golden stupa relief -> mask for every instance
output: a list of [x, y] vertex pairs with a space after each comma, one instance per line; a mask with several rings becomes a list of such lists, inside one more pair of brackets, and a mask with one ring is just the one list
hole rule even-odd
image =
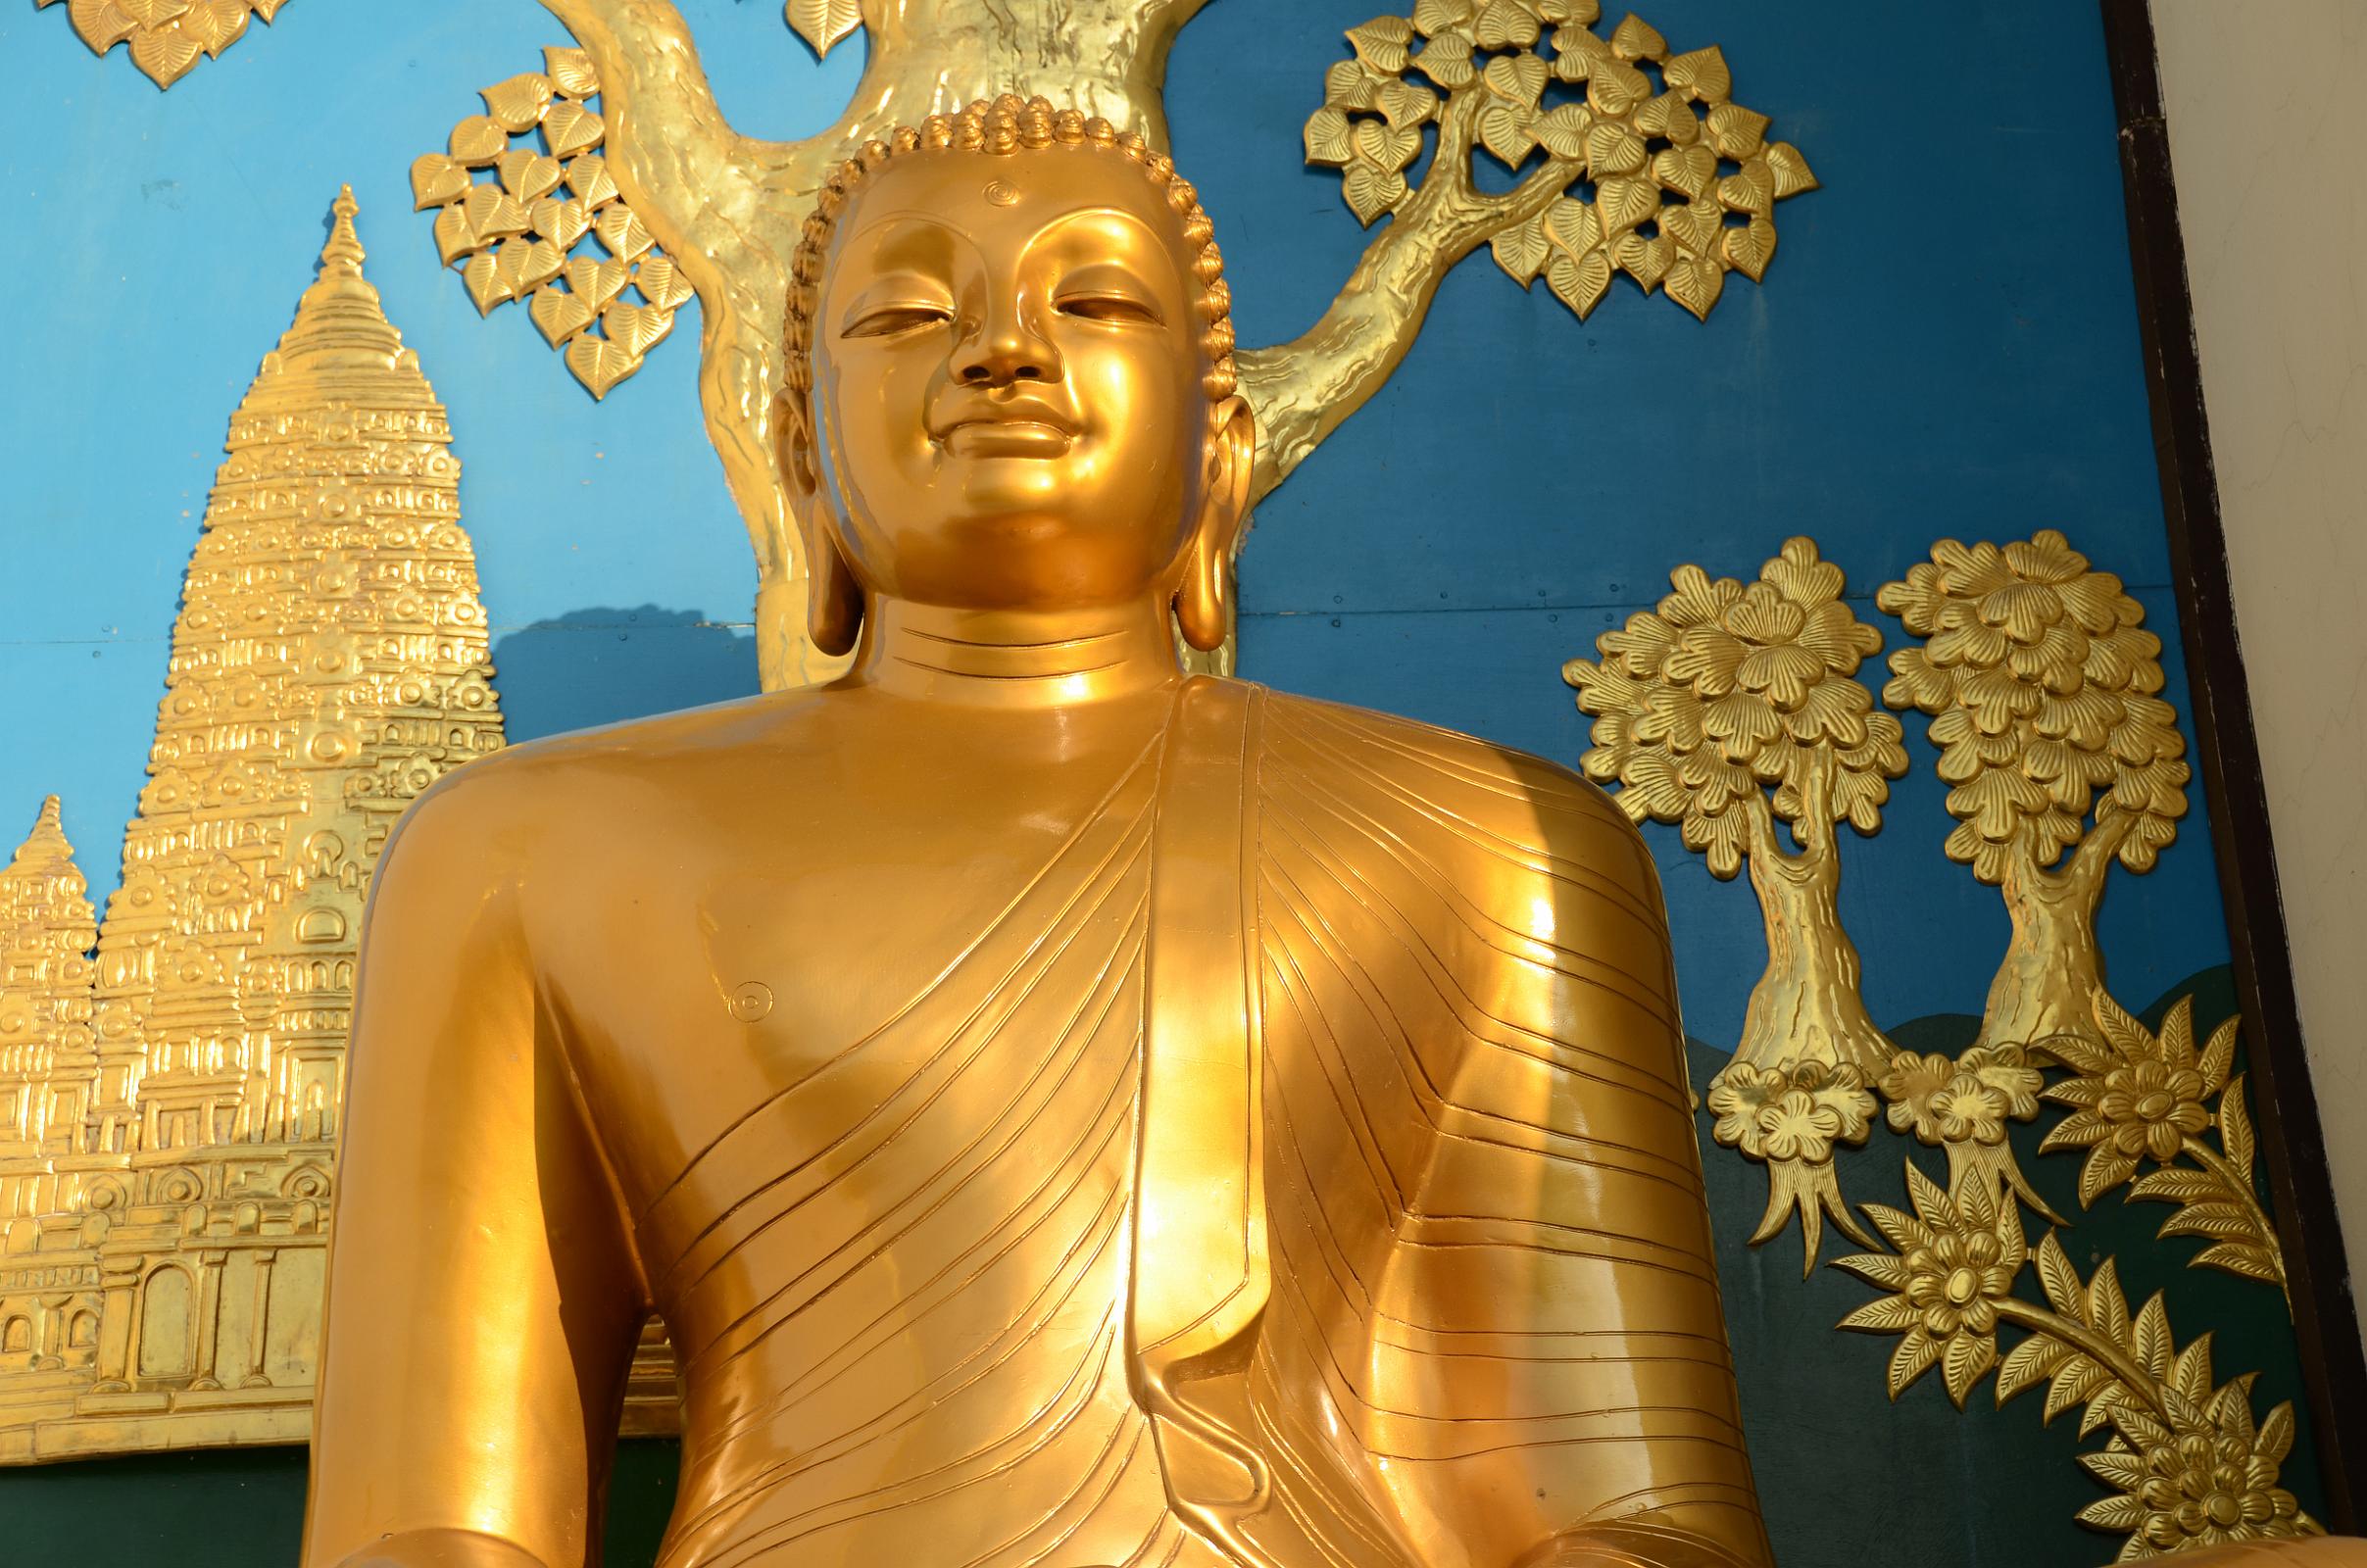
[[235, 414], [187, 576], [140, 809], [124, 834], [122, 882], [98, 921], [51, 799], [0, 884], [0, 1461], [245, 1442], [302, 1441], [309, 1425], [325, 1237], [361, 911], [371, 869], [398, 813], [447, 770], [503, 743], [472, 549], [459, 522], [458, 476], [445, 411], [365, 277], [350, 192], [340, 195], [318, 275]]

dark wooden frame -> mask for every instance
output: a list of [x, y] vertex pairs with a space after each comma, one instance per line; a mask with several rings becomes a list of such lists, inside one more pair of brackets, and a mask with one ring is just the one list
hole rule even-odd
[[2290, 1276], [2293, 1311], [2329, 1499], [2327, 1526], [2339, 1533], [2360, 1533], [2367, 1504], [2367, 1365], [2303, 1044], [2256, 737], [2238, 637], [2163, 106], [2149, 0], [2100, 0], [2121, 150], [2130, 243], [2160, 483], [2207, 808], [2212, 829], [2262, 1144], [2269, 1169], [2275, 1218]]

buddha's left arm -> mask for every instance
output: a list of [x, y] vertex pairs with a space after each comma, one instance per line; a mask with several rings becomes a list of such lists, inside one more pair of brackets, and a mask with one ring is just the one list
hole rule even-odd
[[[1310, 726], [1302, 746], [1284, 716], [1269, 747], [1264, 838], [1276, 871], [1267, 895], [1276, 964], [1268, 1030], [1312, 1030], [1315, 1047], [1277, 1062], [1277, 1079], [1331, 1253], [1362, 1277], [1334, 1297], [1295, 1280], [1315, 1308], [1333, 1394], [1356, 1424], [1403, 1539], [1433, 1568], [1636, 1564], [1685, 1568], [1766, 1563], [1718, 1294], [1662, 906], [1646, 847], [1614, 804], [1560, 769], [1427, 731], [1363, 735], [1346, 722]], [[1317, 1061], [1368, 1062], [1338, 1074], [1327, 1091], [1373, 1129], [1364, 1158], [1324, 1163]]]

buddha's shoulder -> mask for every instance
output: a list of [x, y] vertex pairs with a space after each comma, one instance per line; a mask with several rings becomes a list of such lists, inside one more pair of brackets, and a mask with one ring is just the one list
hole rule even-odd
[[568, 837], [572, 826], [606, 827], [620, 819], [662, 820], [638, 815], [692, 787], [698, 778], [723, 768], [746, 768], [752, 759], [770, 751], [790, 768], [814, 696], [811, 692], [762, 695], [514, 744], [449, 772], [412, 804], [397, 829], [398, 840], [469, 838], [499, 845]]
[[1460, 841], [1479, 854], [1520, 853], [1575, 862], [1642, 884], [1652, 881], [1649, 853], [1633, 823], [1611, 797], [1573, 771], [1543, 757], [1409, 718], [1307, 698], [1270, 692], [1265, 703], [1263, 765], [1300, 789], [1274, 792], [1317, 801], [1351, 789], [1357, 810], [1430, 825], [1449, 846]]

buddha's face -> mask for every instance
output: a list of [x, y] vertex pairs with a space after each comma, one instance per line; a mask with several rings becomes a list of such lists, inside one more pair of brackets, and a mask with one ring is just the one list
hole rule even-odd
[[897, 156], [866, 179], [840, 220], [819, 285], [813, 334], [815, 484], [842, 554], [864, 589], [921, 603], [985, 610], [1055, 610], [1134, 600], [1170, 581], [1195, 534], [1236, 519], [1209, 519], [1211, 489], [1225, 490], [1226, 429], [1239, 404], [1212, 404], [1203, 386], [1208, 368], [1189, 245], [1159, 187], [1127, 158], [1100, 148], [1057, 146], [1001, 156], [941, 150]]

